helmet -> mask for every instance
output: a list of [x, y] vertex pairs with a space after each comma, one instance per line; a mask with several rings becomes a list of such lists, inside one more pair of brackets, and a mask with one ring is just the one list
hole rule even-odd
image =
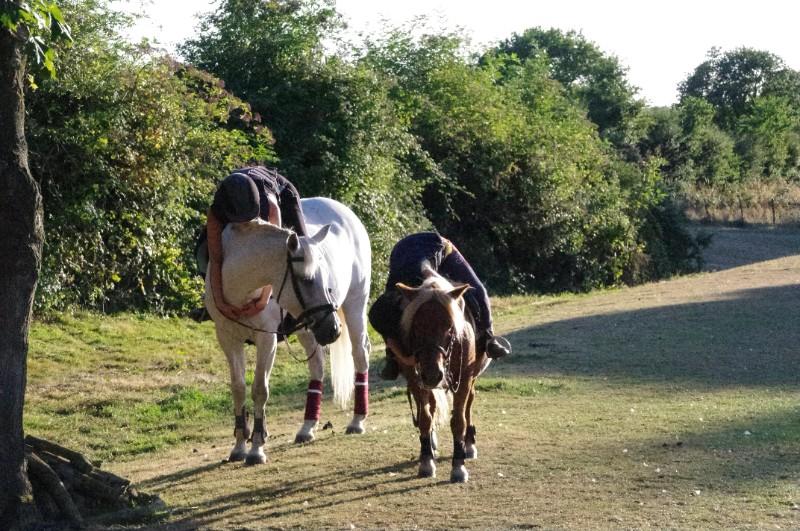
[[214, 197], [214, 202], [222, 214], [232, 222], [246, 222], [254, 219], [259, 215], [260, 205], [258, 190], [254, 181], [246, 175], [241, 173], [233, 173], [224, 179], [220, 185]]

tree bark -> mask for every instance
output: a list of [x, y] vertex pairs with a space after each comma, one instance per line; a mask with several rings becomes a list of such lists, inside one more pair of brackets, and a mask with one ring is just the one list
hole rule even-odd
[[29, 326], [31, 319], [33, 298], [40, 268], [43, 237], [42, 204], [37, 183], [32, 178], [28, 165], [28, 154], [24, 131], [24, 90], [25, 63], [20, 36], [0, 27], [0, 529], [11, 529], [17, 525], [21, 503], [30, 499], [30, 485], [27, 478], [23, 434], [23, 406], [25, 396]]

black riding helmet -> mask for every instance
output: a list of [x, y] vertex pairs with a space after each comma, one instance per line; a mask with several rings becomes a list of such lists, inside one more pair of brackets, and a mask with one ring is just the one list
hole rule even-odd
[[258, 190], [254, 181], [246, 175], [241, 173], [233, 173], [223, 180], [214, 196], [214, 205], [218, 211], [231, 222], [244, 222], [251, 221], [259, 215], [260, 205]]

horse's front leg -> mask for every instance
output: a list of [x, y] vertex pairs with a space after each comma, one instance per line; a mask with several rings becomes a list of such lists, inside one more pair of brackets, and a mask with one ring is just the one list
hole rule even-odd
[[246, 465], [262, 464], [266, 462], [266, 454], [264, 450], [268, 436], [265, 419], [265, 405], [269, 396], [269, 378], [274, 363], [277, 343], [275, 334], [260, 333], [256, 339], [257, 356], [252, 391], [252, 396], [254, 404], [254, 420], [250, 450], [245, 461]]
[[435, 477], [436, 473], [435, 454], [435, 446], [433, 428], [433, 417], [435, 405], [435, 401], [433, 395], [430, 391], [423, 389], [416, 383], [415, 376], [411, 376], [407, 375], [408, 381], [408, 389], [414, 398], [416, 404], [418, 424], [420, 435], [420, 454], [419, 461], [418, 476], [424, 478], [431, 477]]
[[304, 421], [295, 438], [295, 443], [304, 443], [313, 441], [315, 437], [315, 430], [318, 425], [321, 414], [321, 403], [322, 399], [325, 356], [323, 348], [318, 344], [310, 332], [303, 330], [296, 335], [306, 352], [310, 377], [307, 392]]
[[346, 434], [363, 434], [365, 430], [365, 421], [368, 414], [369, 402], [369, 385], [368, 378], [370, 343], [367, 331], [366, 296], [346, 301], [343, 307], [344, 315], [348, 330], [351, 344], [355, 370], [354, 416], [346, 429]]
[[466, 450], [466, 440], [467, 424], [466, 413], [468, 401], [473, 389], [474, 379], [465, 375], [458, 392], [454, 394], [453, 401], [453, 410], [451, 420], [451, 427], [454, 445], [450, 482], [461, 483], [467, 482], [469, 478], [469, 474], [465, 466], [465, 461], [467, 457]]
[[235, 425], [234, 429], [235, 443], [228, 460], [232, 462], [244, 460], [247, 454], [246, 445], [250, 432], [248, 425], [245, 404], [246, 387], [245, 378], [245, 365], [244, 342], [229, 335], [223, 330], [217, 327], [217, 335], [219, 343], [225, 353], [229, 367], [234, 408]]

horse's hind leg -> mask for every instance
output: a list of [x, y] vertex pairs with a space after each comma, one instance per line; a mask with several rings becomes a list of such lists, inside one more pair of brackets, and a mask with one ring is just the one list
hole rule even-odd
[[476, 445], [476, 429], [472, 419], [472, 407], [476, 392], [473, 384], [468, 397], [466, 407], [466, 422], [465, 445], [465, 453], [466, 459], [475, 459], [478, 457], [478, 453]]
[[247, 454], [246, 445], [250, 432], [247, 421], [245, 405], [246, 388], [245, 377], [245, 359], [243, 342], [225, 335], [217, 329], [217, 335], [220, 345], [225, 353], [229, 366], [234, 407], [235, 423], [234, 435], [236, 440], [228, 460], [232, 462], [244, 460]]
[[312, 334], [306, 331], [302, 331], [297, 334], [298, 339], [303, 346], [308, 357], [308, 365], [310, 378], [307, 392], [304, 421], [295, 438], [295, 443], [304, 443], [313, 441], [315, 437], [315, 430], [319, 422], [321, 411], [321, 405], [323, 390], [323, 381], [325, 356], [323, 348], [317, 343]]
[[369, 338], [367, 333], [366, 296], [362, 296], [345, 302], [343, 309], [352, 348], [352, 353], [355, 370], [355, 388], [354, 415], [346, 430], [346, 434], [362, 434], [365, 430], [365, 421], [368, 414], [368, 377], [370, 346]]
[[252, 396], [254, 404], [254, 420], [250, 451], [247, 455], [245, 465], [262, 464], [266, 462], [266, 454], [264, 449], [268, 435], [265, 419], [265, 407], [269, 394], [269, 378], [274, 361], [277, 344], [275, 334], [260, 334], [256, 339], [257, 354], [252, 391]]

